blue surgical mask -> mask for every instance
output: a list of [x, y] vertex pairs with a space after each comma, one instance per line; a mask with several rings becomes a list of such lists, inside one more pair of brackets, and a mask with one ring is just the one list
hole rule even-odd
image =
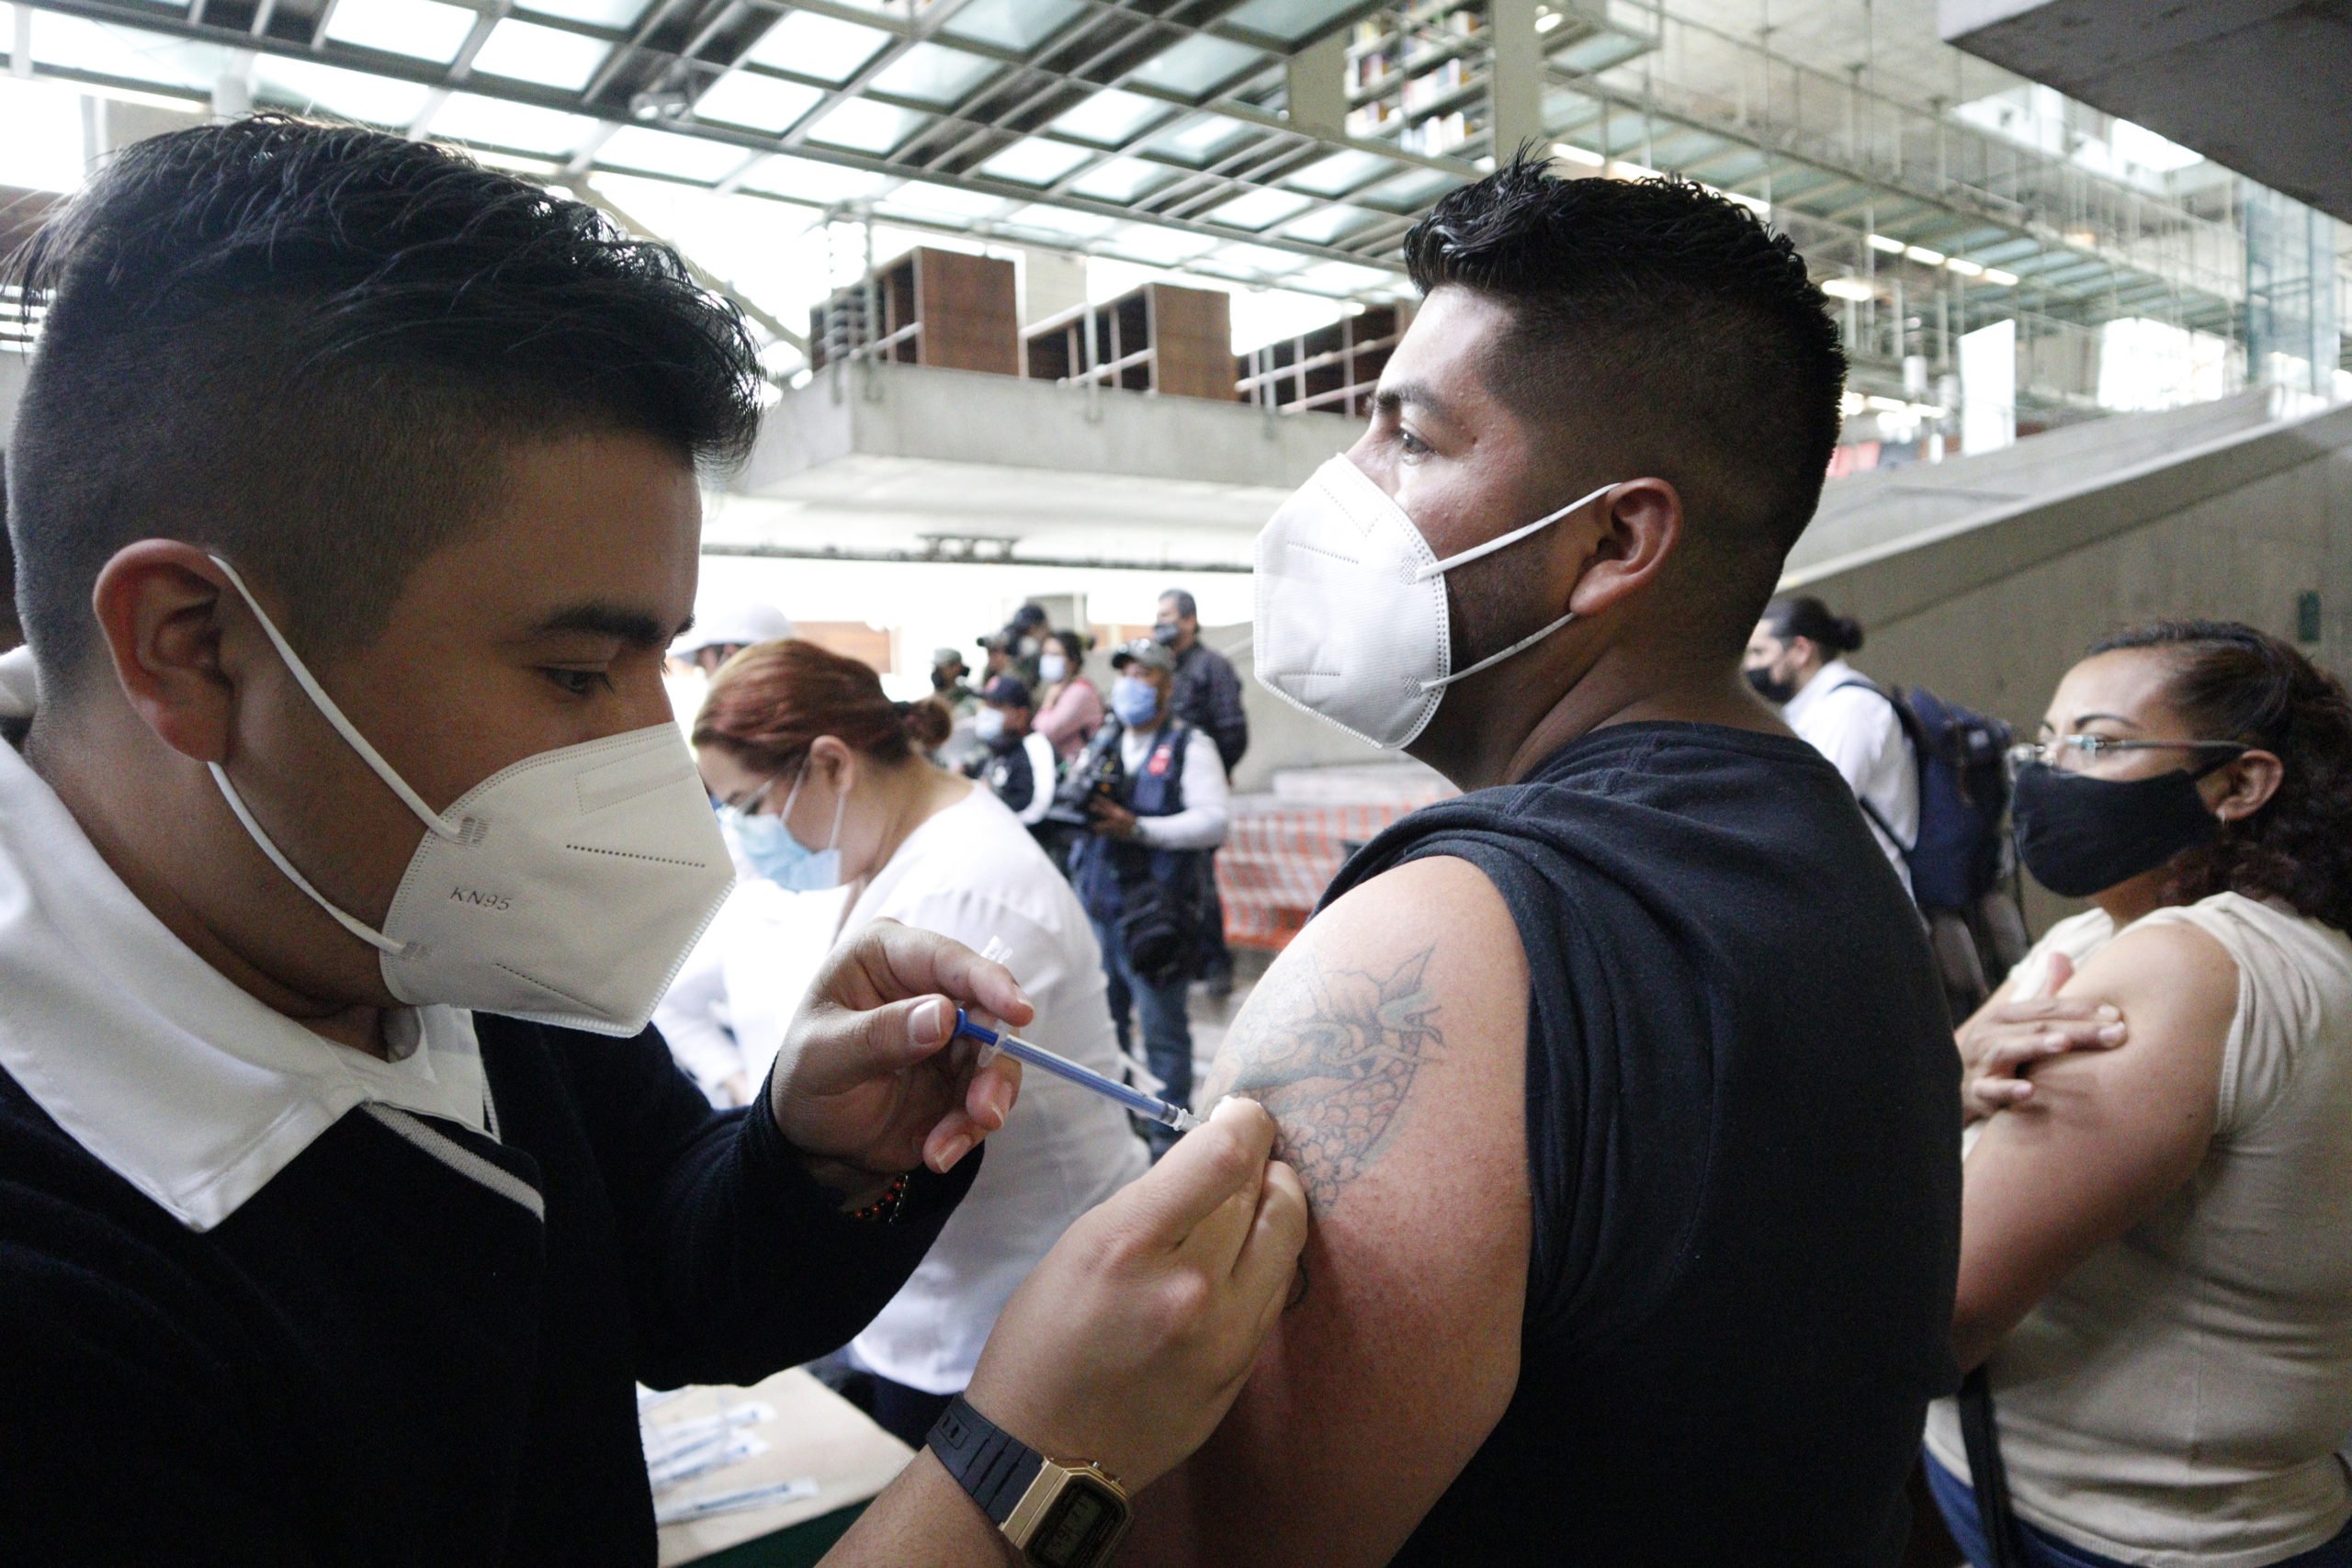
[[846, 798], [845, 790], [837, 801], [830, 844], [822, 851], [810, 851], [792, 835], [786, 823], [808, 769], [805, 761], [780, 812], [774, 814], [752, 814], [774, 780], [761, 790], [745, 807], [722, 807], [734, 829], [738, 845], [755, 874], [789, 892], [815, 892], [839, 887], [842, 879], [839, 837]]
[[1057, 682], [1066, 679], [1069, 673], [1068, 657], [1059, 652], [1046, 652], [1039, 658], [1039, 673], [1041, 681], [1048, 683]]
[[1158, 691], [1153, 684], [1138, 677], [1121, 675], [1114, 680], [1111, 695], [1111, 705], [1114, 713], [1124, 724], [1132, 728], [1148, 724], [1156, 715], [1159, 700]]

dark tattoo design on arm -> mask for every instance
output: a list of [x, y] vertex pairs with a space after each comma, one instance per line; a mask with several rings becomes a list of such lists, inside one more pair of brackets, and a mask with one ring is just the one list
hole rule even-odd
[[1295, 1166], [1316, 1208], [1329, 1208], [1347, 1184], [1376, 1161], [1387, 1143], [1420, 1066], [1439, 1058], [1443, 1037], [1434, 1022], [1439, 1005], [1422, 979], [1433, 948], [1426, 948], [1383, 976], [1354, 970], [1326, 970], [1302, 952], [1285, 976], [1279, 968], [1255, 997], [1230, 1037], [1213, 1092], [1242, 1094], [1261, 1101], [1281, 1125], [1280, 1156]]

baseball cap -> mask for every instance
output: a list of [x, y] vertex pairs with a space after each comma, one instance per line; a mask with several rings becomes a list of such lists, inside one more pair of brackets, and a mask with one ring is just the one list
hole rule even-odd
[[1170, 673], [1176, 671], [1176, 657], [1168, 647], [1148, 637], [1135, 639], [1122, 646], [1112, 657], [1111, 663], [1114, 670], [1123, 669], [1131, 662]]

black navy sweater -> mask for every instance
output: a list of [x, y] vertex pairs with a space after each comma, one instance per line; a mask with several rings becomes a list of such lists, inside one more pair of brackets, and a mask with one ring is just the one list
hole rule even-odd
[[917, 1176], [904, 1219], [889, 1225], [844, 1218], [763, 1111], [714, 1113], [650, 1032], [625, 1042], [484, 1016], [476, 1020], [499, 1137], [399, 1111], [355, 1109], [209, 1234], [188, 1230], [74, 1144], [6, 1074], [0, 1074], [0, 1562], [14, 1564], [651, 1564], [656, 1546], [631, 1383], [748, 1382], [844, 1343], [896, 1292], [972, 1180], [976, 1157], [944, 1179]]

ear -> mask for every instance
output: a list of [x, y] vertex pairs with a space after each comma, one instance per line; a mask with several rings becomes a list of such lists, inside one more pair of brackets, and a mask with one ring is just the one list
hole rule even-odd
[[102, 569], [93, 588], [92, 604], [120, 688], [132, 709], [167, 746], [198, 761], [224, 761], [234, 704], [235, 678], [224, 650], [225, 614], [250, 623], [220, 569], [200, 548], [176, 541], [150, 539], [122, 547]]
[[829, 788], [846, 791], [854, 787], [857, 758], [854, 750], [838, 738], [828, 735], [819, 737], [809, 745], [808, 765], [816, 776], [814, 782], [820, 781]]
[[1675, 487], [1662, 479], [1645, 477], [1616, 485], [1589, 508], [1596, 521], [1576, 536], [1592, 539], [1588, 562], [1570, 594], [1566, 607], [1581, 617], [1590, 617], [1612, 608], [1653, 584], [1679, 545], [1685, 523], [1682, 503]]
[[2276, 754], [2265, 750], [2252, 749], [2208, 778], [2206, 788], [2218, 783], [2222, 793], [2207, 797], [2220, 820], [2232, 823], [2250, 817], [2270, 802], [2283, 780], [2283, 762]]

